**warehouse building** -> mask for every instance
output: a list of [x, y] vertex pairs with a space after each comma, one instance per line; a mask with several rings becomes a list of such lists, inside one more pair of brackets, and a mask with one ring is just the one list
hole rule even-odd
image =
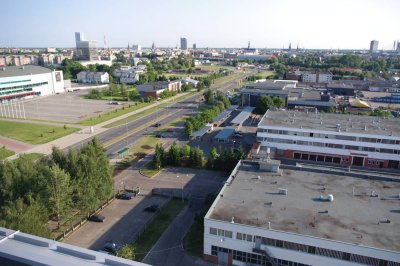
[[400, 216], [391, 210], [398, 210], [398, 200], [382, 200], [399, 196], [400, 183], [339, 175], [329, 170], [325, 172], [316, 172], [311, 169], [290, 169], [280, 166], [278, 161], [269, 160], [257, 165], [252, 162], [239, 162], [213, 203], [204, 219], [204, 259], [220, 265], [270, 265], [274, 266], [289, 265], [295, 266], [314, 265], [354, 266], [359, 265], [400, 266], [400, 229]]
[[397, 118], [385, 118], [355, 115], [344, 115], [340, 114], [298, 111], [277, 110], [277, 111], [268, 110], [259, 123], [257, 131], [257, 139], [261, 144], [261, 151], [270, 148], [272, 157], [302, 160], [311, 162], [339, 164], [349, 166], [400, 169], [400, 124]]
[[64, 83], [62, 71], [54, 71], [44, 67], [28, 65], [26, 66], [11, 66], [0, 68], [0, 102], [29, 98], [36, 96], [41, 96], [63, 92], [64, 92]]

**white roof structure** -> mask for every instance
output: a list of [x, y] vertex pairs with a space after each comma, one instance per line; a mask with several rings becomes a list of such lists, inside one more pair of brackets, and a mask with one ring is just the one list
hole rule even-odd
[[79, 266], [92, 265], [127, 266], [143, 266], [148, 265], [138, 262], [125, 259], [91, 250], [39, 237], [24, 233], [0, 227], [0, 265], [18, 265], [22, 264], [33, 265], [75, 265]]

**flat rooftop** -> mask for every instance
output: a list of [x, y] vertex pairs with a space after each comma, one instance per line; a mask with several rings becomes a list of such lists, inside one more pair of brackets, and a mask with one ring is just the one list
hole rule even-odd
[[[364, 179], [347, 176], [282, 169], [282, 175], [258, 170], [258, 166], [242, 164], [230, 185], [226, 185], [213, 210], [209, 212], [209, 218], [230, 222], [233, 216], [236, 223], [267, 228], [270, 221], [272, 229], [333, 240], [360, 244], [388, 250], [400, 251], [400, 210], [399, 201], [400, 183]], [[334, 202], [320, 201], [319, 198], [322, 194], [325, 198], [329, 194], [333, 194]], [[287, 195], [277, 193], [279, 188], [287, 189]], [[372, 189], [378, 197], [370, 197]], [[353, 196], [353, 186], [355, 191]]]
[[42, 74], [49, 73], [53, 72], [49, 69], [44, 67], [38, 66], [28, 65], [24, 65], [26, 66], [7, 66], [3, 68], [0, 68], [0, 78], [11, 77], [24, 76], [34, 74]]
[[341, 133], [357, 133], [378, 135], [387, 136], [400, 136], [400, 119], [396, 118], [382, 118], [369, 116], [355, 115], [348, 115], [329, 113], [319, 113], [301, 111], [275, 110], [277, 111], [268, 110], [261, 120], [258, 126], [269, 126], [290, 128], [319, 130], [328, 131], [333, 131], [337, 132], [337, 125], [340, 124]]

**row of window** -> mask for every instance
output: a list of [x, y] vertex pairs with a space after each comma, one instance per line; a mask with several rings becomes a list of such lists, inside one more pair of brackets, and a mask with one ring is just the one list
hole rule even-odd
[[10, 84], [17, 83], [28, 82], [32, 81], [29, 79], [27, 80], [23, 80], [15, 81], [1, 82], [0, 81], [0, 85], [5, 84]]
[[[272, 246], [280, 248], [288, 249], [311, 254], [343, 260], [359, 263], [370, 265], [389, 266], [400, 266], [400, 263], [380, 259], [371, 257], [358, 255], [340, 251], [328, 249], [312, 246], [286, 241], [247, 234], [236, 232], [236, 239], [244, 241], [253, 242], [264, 245]], [[210, 234], [232, 238], [233, 233], [234, 232], [215, 228], [210, 228]]]
[[299, 145], [310, 146], [323, 147], [341, 149], [355, 150], [373, 152], [383, 153], [396, 154], [400, 154], [400, 150], [390, 149], [380, 148], [370, 147], [366, 147], [350, 145], [346, 145], [330, 143], [313, 142], [309, 141], [291, 140], [287, 139], [269, 138], [257, 137], [258, 142], [259, 141], [264, 141], [278, 143], [282, 143]]
[[6, 95], [15, 94], [23, 92], [28, 92], [32, 91], [32, 88], [24, 88], [26, 89], [22, 89], [10, 91], [0, 92], [0, 95]]
[[400, 140], [385, 139], [379, 138], [370, 138], [364, 137], [348, 136], [344, 135], [328, 134], [319, 133], [307, 132], [298, 132], [294, 131], [282, 130], [266, 129], [260, 128], [259, 127], [258, 132], [264, 132], [273, 134], [290, 135], [297, 136], [312, 137], [317, 138], [336, 139], [352, 141], [367, 142], [373, 143], [392, 144], [400, 144]]
[[[229, 249], [216, 246], [211, 246], [211, 254], [214, 256], [218, 256], [218, 252], [221, 252], [226, 253], [232, 255], [233, 260], [235, 260], [258, 265], [263, 265], [270, 266], [272, 265], [269, 261], [267, 257], [264, 255], [245, 252]], [[300, 263], [285, 260], [281, 259], [273, 259], [274, 263], [274, 265], [281, 266], [308, 266], [308, 265]]]
[[0, 91], [11, 90], [23, 88], [27, 88], [31, 87], [45, 85], [49, 83], [47, 82], [39, 82], [41, 83], [36, 83], [24, 85], [9, 87], [4, 88], [0, 88]]

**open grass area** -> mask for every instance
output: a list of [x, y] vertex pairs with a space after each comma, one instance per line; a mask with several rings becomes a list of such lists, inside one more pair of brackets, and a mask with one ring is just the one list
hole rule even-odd
[[155, 176], [160, 172], [161, 172], [162, 169], [155, 169], [152, 167], [152, 163], [151, 161], [148, 163], [141, 169], [140, 170], [142, 174], [150, 178], [151, 178]]
[[136, 103], [130, 103], [130, 106], [122, 106], [122, 107], [109, 112], [100, 114], [97, 116], [93, 117], [77, 122], [77, 124], [81, 125], [90, 126], [98, 124], [131, 112], [152, 104], [153, 103], [138, 102], [134, 102]]
[[31, 144], [41, 144], [46, 143], [64, 136], [72, 133], [79, 130], [79, 128], [67, 127], [66, 128], [58, 126], [42, 124], [27, 123], [23, 122], [0, 121], [0, 135], [25, 142]]
[[179, 199], [172, 199], [162, 207], [160, 211], [151, 223], [147, 226], [145, 231], [136, 241], [133, 245], [135, 249], [136, 256], [135, 260], [140, 261], [142, 260], [161, 236], [185, 205], [186, 204]]
[[152, 135], [146, 135], [138, 140], [129, 150], [129, 155], [126, 156], [121, 163], [126, 164], [134, 163], [145, 157], [147, 155], [154, 152], [155, 148], [155, 147], [158, 143], [163, 144], [166, 142], [165, 139], [160, 139], [156, 138]]
[[0, 150], [0, 160], [2, 160], [6, 158], [15, 154], [15, 152], [7, 149], [5, 147], [1, 147]]
[[28, 154], [23, 154], [23, 156], [27, 157], [27, 158], [32, 160], [34, 161], [39, 159], [43, 157], [44, 155], [45, 157], [45, 154], [39, 153], [26, 153]]
[[[172, 99], [171, 98], [169, 102], [165, 102], [151, 108], [142, 111], [127, 117], [111, 123], [104, 126], [105, 128], [109, 128], [125, 124], [125, 123], [133, 121], [150, 114], [158, 111], [161, 114], [165, 108], [171, 104]], [[196, 92], [193, 91], [186, 94], [185, 94], [173, 99], [174, 103], [188, 98], [194, 95]]]

